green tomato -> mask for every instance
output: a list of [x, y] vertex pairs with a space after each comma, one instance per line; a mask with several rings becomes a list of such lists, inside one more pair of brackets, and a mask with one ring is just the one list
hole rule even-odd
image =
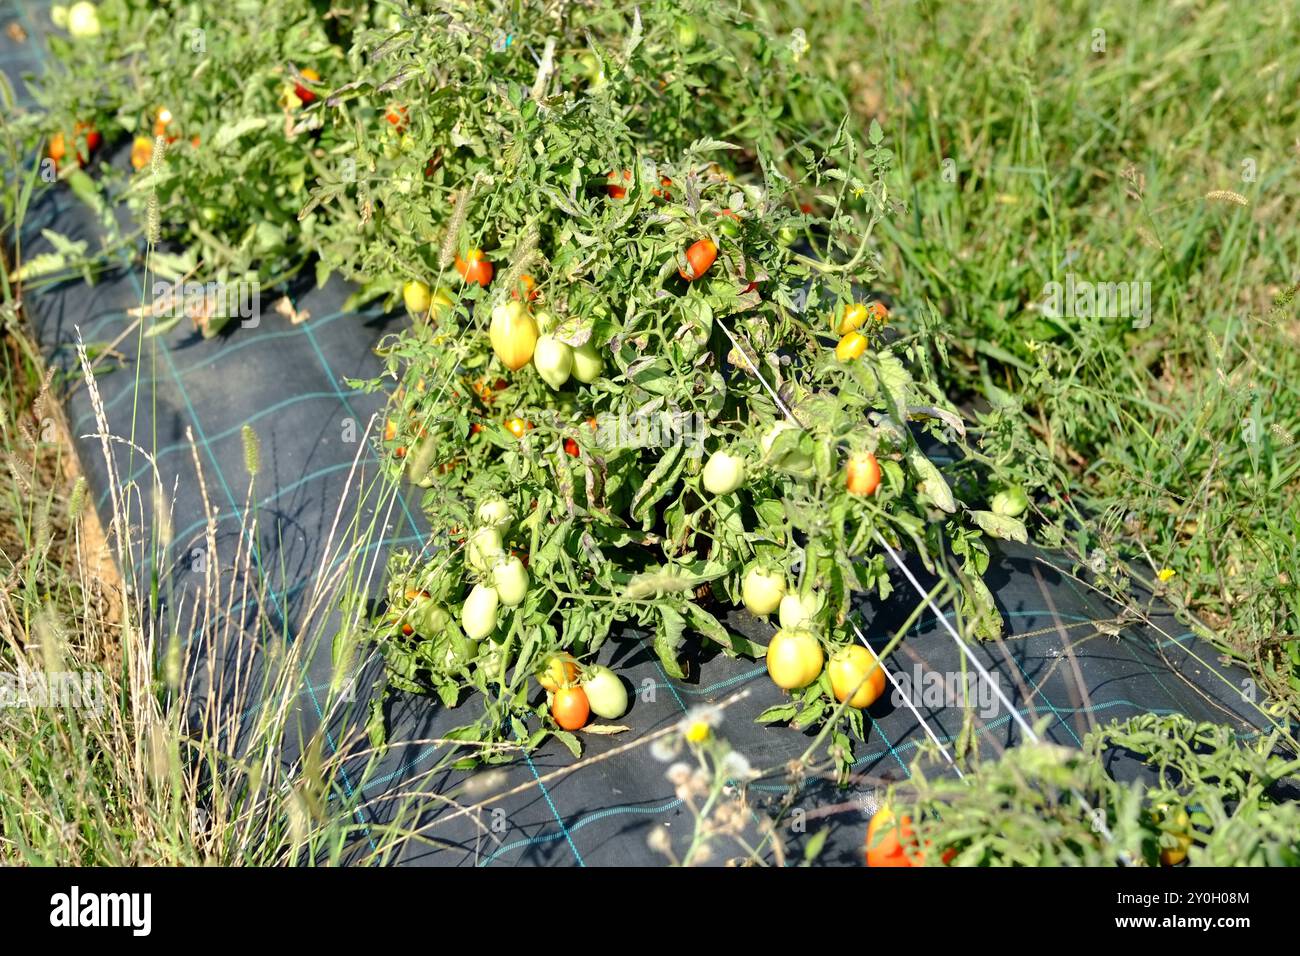
[[503, 532], [509, 528], [513, 520], [513, 515], [509, 504], [505, 499], [498, 496], [494, 496], [486, 499], [479, 504], [476, 510], [476, 518], [480, 525]]
[[782, 598], [779, 606], [778, 617], [781, 627], [785, 629], [795, 629], [811, 625], [815, 616], [821, 608], [822, 601], [819, 595], [813, 594], [805, 598], [796, 593], [789, 593]]
[[783, 247], [788, 247], [792, 245], [799, 239], [800, 232], [795, 226], [783, 226], [778, 230], [777, 237], [778, 244]]
[[543, 334], [537, 339], [533, 356], [533, 364], [543, 379], [553, 389], [559, 390], [569, 378], [574, 367], [573, 348], [549, 334]]
[[512, 608], [518, 605], [525, 599], [529, 585], [529, 576], [521, 560], [515, 556], [509, 556], [495, 565], [492, 573], [494, 585], [502, 604]]
[[1006, 487], [994, 496], [991, 503], [991, 509], [995, 514], [1010, 517], [1018, 517], [1025, 512], [1029, 503], [1028, 496], [1022, 487], [1016, 485]]
[[777, 610], [786, 594], [787, 585], [783, 574], [753, 565], [747, 572], [742, 583], [742, 595], [745, 606], [755, 616], [766, 616]]
[[472, 533], [466, 547], [466, 561], [472, 569], [481, 572], [487, 572], [504, 553], [501, 533], [494, 527], [482, 527]]
[[676, 23], [676, 33], [678, 42], [682, 47], [687, 48], [694, 46], [698, 39], [698, 28], [694, 18], [687, 16], [681, 16]]
[[745, 464], [742, 458], [718, 451], [710, 457], [703, 470], [702, 479], [704, 488], [713, 495], [724, 495], [733, 492], [742, 485], [745, 474]]
[[586, 343], [572, 350], [572, 376], [583, 384], [590, 384], [596, 381], [603, 371], [603, 359], [589, 339]]
[[623, 681], [609, 668], [602, 666], [594, 666], [587, 669], [581, 685], [587, 697], [591, 712], [604, 719], [616, 719], [624, 715], [628, 708], [628, 694]]
[[499, 597], [495, 589], [481, 583], [475, 585], [466, 599], [462, 608], [461, 621], [464, 632], [471, 640], [480, 640], [490, 634], [496, 628]]
[[421, 596], [412, 602], [412, 607], [408, 613], [408, 619], [415, 630], [422, 636], [426, 638], [432, 638], [441, 633], [451, 620], [450, 614], [441, 605], [429, 598]]

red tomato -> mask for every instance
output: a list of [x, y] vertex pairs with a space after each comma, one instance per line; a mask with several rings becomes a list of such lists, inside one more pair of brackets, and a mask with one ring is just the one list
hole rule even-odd
[[486, 259], [482, 250], [477, 248], [471, 248], [464, 257], [458, 255], [455, 260], [456, 268], [466, 282], [478, 284], [484, 288], [490, 283], [494, 273], [494, 268], [490, 260]]
[[397, 132], [404, 132], [407, 126], [408, 112], [406, 105], [397, 105], [388, 108], [385, 114], [385, 118], [389, 124], [393, 126]]
[[[317, 96], [313, 91], [302, 83], [298, 81], [295, 85], [294, 91], [295, 95], [303, 105], [307, 105], [316, 100]], [[302, 77], [307, 80], [314, 83], [319, 82], [320, 76], [318, 72], [309, 67], [300, 71]]]
[[686, 254], [689, 268], [689, 272], [679, 269], [679, 275], [688, 282], [693, 281], [704, 275], [711, 267], [716, 259], [717, 253], [717, 245], [710, 239], [705, 238], [697, 241], [688, 248]]
[[564, 441], [564, 449], [567, 454], [572, 457], [579, 457], [579, 447], [576, 441], [571, 438], [566, 438]]
[[[607, 183], [606, 190], [611, 199], [621, 200], [626, 197], [627, 191], [632, 182], [632, 174], [630, 170], [625, 169], [621, 171], [621, 176], [612, 171], [607, 174]], [[621, 177], [622, 184], [618, 184]]]

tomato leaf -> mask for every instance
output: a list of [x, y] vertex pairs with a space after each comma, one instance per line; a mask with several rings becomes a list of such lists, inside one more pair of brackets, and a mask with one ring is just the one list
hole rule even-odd
[[654, 648], [667, 675], [676, 679], [684, 679], [686, 675], [678, 661], [677, 654], [684, 641], [684, 634], [686, 627], [685, 619], [678, 611], [666, 605], [658, 606], [659, 622], [654, 643]]

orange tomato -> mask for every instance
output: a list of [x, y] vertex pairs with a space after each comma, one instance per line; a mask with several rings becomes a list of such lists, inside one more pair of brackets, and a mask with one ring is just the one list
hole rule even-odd
[[464, 257], [457, 255], [455, 262], [456, 268], [465, 281], [471, 283], [476, 283], [483, 287], [489, 285], [494, 273], [494, 267], [490, 260], [486, 259], [482, 250], [477, 248], [471, 248]]
[[846, 487], [851, 494], [865, 496], [873, 495], [880, 485], [881, 471], [877, 458], [871, 452], [852, 455], [846, 466]]
[[[866, 841], [866, 864], [871, 867], [908, 867], [925, 865], [926, 851], [919, 846], [909, 816], [903, 815], [896, 820], [891, 808], [882, 807], [873, 816], [868, 825]], [[946, 866], [957, 856], [957, 849], [949, 847], [941, 855], [941, 860]]]
[[512, 417], [506, 421], [505, 426], [510, 433], [515, 437], [520, 439], [524, 436], [525, 432], [532, 429], [533, 425], [517, 417]]
[[844, 648], [832, 655], [828, 668], [831, 685], [836, 700], [842, 702], [848, 700], [849, 706], [858, 709], [866, 708], [880, 698], [885, 690], [887, 681], [882, 665], [877, 664], [875, 658], [867, 648], [858, 643]]
[[[157, 137], [166, 135], [169, 127], [173, 122], [174, 118], [172, 113], [167, 107], [163, 106], [156, 111], [153, 126], [153, 137]], [[165, 136], [169, 144], [175, 142], [177, 137], [173, 136]]]
[[710, 239], [705, 238], [695, 242], [687, 250], [686, 255], [689, 271], [679, 269], [679, 275], [685, 280], [689, 282], [701, 277], [710, 269], [716, 259], [718, 249], [715, 243]]
[[562, 729], [570, 731], [580, 729], [587, 721], [590, 715], [589, 701], [584, 690], [580, 686], [560, 687], [554, 694], [551, 710], [552, 715], [556, 722]]
[[521, 295], [529, 301], [533, 301], [537, 299], [540, 293], [535, 288], [536, 283], [533, 277], [529, 274], [521, 274], [519, 282], [519, 288], [511, 292], [511, 297], [517, 299], [521, 298]]
[[396, 435], [396, 423], [391, 419], [387, 419], [384, 430], [384, 441], [391, 441], [395, 439]]
[[396, 105], [388, 108], [385, 114], [385, 118], [389, 124], [393, 126], [397, 132], [404, 132], [406, 128], [408, 117], [408, 111], [406, 105]]

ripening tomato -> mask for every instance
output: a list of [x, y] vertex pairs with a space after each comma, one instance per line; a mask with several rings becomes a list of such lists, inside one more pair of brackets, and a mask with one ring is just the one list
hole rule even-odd
[[835, 353], [838, 360], [846, 363], [860, 358], [865, 352], [868, 344], [867, 338], [859, 332], [851, 331], [843, 336], [835, 348]]
[[720, 234], [729, 238], [737, 238], [740, 234], [740, 219], [730, 208], [721, 210], [718, 214], [718, 220], [717, 229]]
[[908, 850], [913, 850], [914, 857], [917, 843], [909, 815], [904, 815], [895, 822], [895, 816], [888, 807], [882, 807], [872, 817], [868, 825], [866, 841], [866, 864], [872, 867], [910, 867], [914, 865], [912, 857], [908, 857]]
[[820, 599], [814, 594], [805, 599], [797, 593], [789, 593], [782, 598], [779, 606], [778, 617], [780, 627], [787, 630], [800, 628], [813, 620], [820, 607]]
[[392, 441], [396, 438], [397, 428], [395, 421], [391, 419], [387, 419], [385, 425], [383, 436], [384, 436], [383, 441]]
[[535, 279], [529, 274], [521, 274], [519, 281], [519, 288], [511, 292], [511, 297], [517, 299], [522, 297], [528, 301], [535, 301], [541, 292], [535, 288], [536, 284]]
[[838, 320], [834, 324], [834, 330], [839, 336], [844, 336], [861, 328], [866, 322], [869, 316], [867, 306], [861, 303], [849, 303], [844, 306], [840, 313]]
[[790, 630], [782, 627], [773, 637], [769, 644], [766, 656], [766, 666], [770, 677], [777, 686], [787, 690], [801, 689], [812, 683], [821, 673], [825, 658], [820, 642], [812, 632], [802, 628]]
[[497, 306], [492, 311], [489, 332], [489, 338], [495, 354], [510, 371], [517, 371], [533, 359], [539, 338], [537, 322], [522, 303], [512, 299]]
[[396, 105], [388, 108], [385, 114], [385, 118], [390, 125], [399, 133], [404, 132], [406, 128], [408, 119], [408, 111], [406, 105]]
[[566, 438], [563, 443], [564, 451], [571, 457], [579, 457], [580, 451], [578, 444], [573, 438]]
[[527, 595], [529, 584], [528, 573], [519, 557], [510, 555], [498, 561], [492, 571], [493, 583], [502, 604], [511, 608], [520, 604]]
[[494, 267], [490, 260], [486, 259], [482, 250], [477, 248], [471, 248], [464, 257], [457, 255], [455, 261], [456, 269], [465, 281], [469, 283], [476, 283], [485, 288], [490, 283], [494, 273]]
[[161, 106], [156, 110], [153, 126], [153, 137], [166, 136], [168, 144], [176, 142], [177, 137], [173, 135], [167, 135], [169, 128], [174, 121], [174, 117], [170, 109], [165, 106]]
[[847, 700], [850, 707], [862, 709], [871, 705], [884, 693], [887, 680], [882, 665], [878, 664], [874, 655], [865, 647], [858, 643], [838, 650], [832, 655], [828, 668], [832, 689], [836, 700], [842, 702]]
[[562, 687], [574, 683], [578, 677], [578, 664], [569, 654], [555, 654], [546, 661], [542, 670], [537, 673], [535, 677], [539, 685], [549, 692], [554, 693]]
[[542, 378], [553, 389], [559, 390], [569, 378], [573, 370], [573, 349], [566, 343], [549, 334], [544, 334], [537, 338], [532, 358], [534, 366]]
[[705, 274], [715, 262], [718, 250], [716, 245], [711, 239], [705, 238], [697, 241], [688, 247], [686, 254], [688, 265], [688, 270], [679, 270], [679, 275], [685, 280], [689, 282], [696, 280]]
[[552, 716], [562, 729], [571, 731], [579, 729], [585, 725], [590, 715], [590, 707], [586, 693], [580, 686], [560, 687], [555, 693], [551, 709]]
[[465, 633], [471, 640], [480, 640], [488, 635], [496, 628], [499, 597], [495, 589], [481, 583], [475, 585], [466, 599], [462, 608], [461, 623]]
[[742, 582], [742, 599], [747, 609], [756, 616], [766, 616], [777, 610], [786, 592], [787, 586], [785, 578], [781, 572], [760, 567], [756, 565], [748, 570]]
[[631, 170], [623, 169], [620, 175], [611, 170], [607, 175], [606, 191], [610, 198], [616, 200], [621, 200], [625, 198], [633, 180]]
[[596, 665], [588, 668], [580, 684], [587, 697], [591, 712], [603, 719], [612, 720], [624, 716], [628, 707], [628, 694], [622, 680], [609, 667]]
[[881, 469], [875, 455], [869, 452], [863, 452], [851, 456], [847, 463], [845, 475], [846, 487], [851, 494], [863, 496], [873, 495], [878, 488], [881, 480]]
[[151, 164], [154, 147], [154, 141], [148, 137], [136, 136], [133, 142], [130, 158], [131, 166], [138, 171], [143, 169]]
[[529, 423], [518, 417], [514, 417], [507, 420], [505, 426], [510, 433], [515, 437], [521, 439], [527, 430], [531, 430], [533, 426]]
[[572, 350], [572, 377], [584, 384], [592, 384], [598, 379], [603, 370], [603, 358], [590, 340]]
[[724, 495], [733, 492], [742, 485], [745, 475], [745, 463], [743, 459], [718, 450], [711, 455], [702, 472], [702, 482], [705, 490], [714, 495]]
[[[294, 93], [303, 105], [307, 105], [315, 101], [317, 97], [315, 93], [301, 82], [296, 82], [294, 89]], [[315, 69], [308, 67], [299, 71], [302, 78], [312, 83], [318, 83], [320, 80], [320, 75]]]
[[1161, 803], [1154, 808], [1153, 815], [1162, 832], [1162, 845], [1159, 851], [1160, 864], [1164, 866], [1174, 866], [1184, 861], [1192, 844], [1190, 816], [1183, 808], [1175, 810], [1168, 804]]

